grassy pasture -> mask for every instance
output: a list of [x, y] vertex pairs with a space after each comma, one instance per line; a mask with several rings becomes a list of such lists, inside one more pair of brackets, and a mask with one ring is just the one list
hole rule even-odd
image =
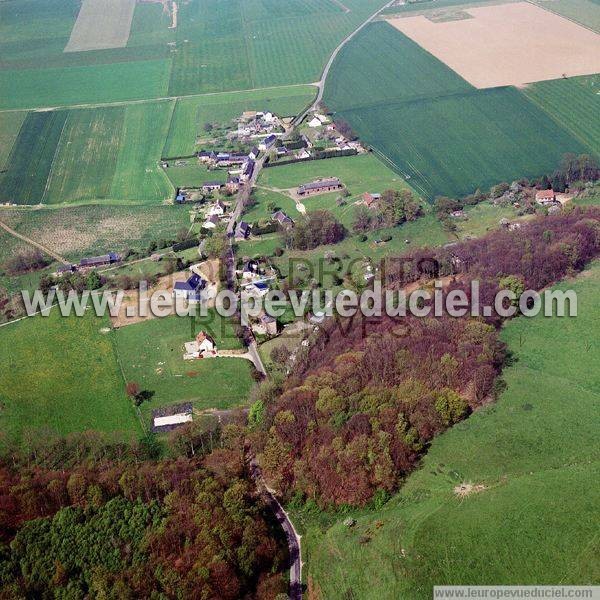
[[594, 114], [598, 114], [600, 110], [600, 75], [540, 82], [527, 86], [524, 92], [531, 100], [558, 122], [568, 129], [571, 133], [588, 147], [591, 152], [600, 155], [600, 119], [589, 118]]
[[5, 173], [0, 176], [0, 201], [19, 204], [37, 204], [42, 202], [46, 187], [46, 183], [56, 151], [68, 114], [64, 111], [54, 111], [52, 112], [29, 113], [23, 122], [6, 163]]
[[142, 406], [143, 413], [149, 417], [152, 409], [168, 404], [192, 400], [196, 409], [225, 408], [243, 403], [253, 383], [250, 373], [250, 362], [235, 358], [221, 358], [183, 361], [184, 342], [193, 340], [198, 331], [204, 330], [213, 336], [220, 349], [240, 348], [238, 339], [234, 336], [232, 324], [220, 318], [216, 313], [209, 311], [208, 317], [198, 317], [193, 321], [175, 316], [137, 323], [114, 331], [118, 356], [127, 380], [136, 382], [143, 388], [155, 393], [151, 401]]
[[182, 156], [190, 155], [200, 147], [196, 143], [198, 137], [211, 137], [202, 129], [206, 123], [227, 124], [246, 110], [269, 110], [281, 116], [290, 116], [298, 114], [315, 97], [315, 87], [308, 86], [293, 86], [264, 90], [217, 94], [200, 97], [179, 98], [176, 102], [163, 152], [163, 157]]
[[569, 19], [577, 22], [599, 33], [600, 33], [600, 6], [597, 0], [533, 0], [535, 4], [545, 9], [563, 16]]
[[[600, 316], [596, 299], [600, 286], [600, 262], [576, 279], [559, 285], [560, 289], [576, 289], [579, 302], [578, 318], [519, 318], [507, 324], [502, 335], [517, 359], [503, 373], [508, 387], [497, 403], [477, 412], [464, 422], [435, 439], [419, 471], [410, 475], [400, 492], [380, 511], [356, 511], [357, 525], [351, 530], [341, 525], [345, 516], [329, 515], [329, 519], [300, 512], [295, 522], [305, 529], [302, 545], [308, 573], [326, 598], [343, 598], [349, 589], [359, 598], [430, 598], [432, 584], [585, 584], [596, 579], [598, 542], [594, 524], [597, 507], [600, 458], [597, 441], [597, 405], [600, 398], [600, 374], [594, 367], [600, 353], [600, 346], [595, 335]], [[453, 487], [462, 482], [486, 485], [486, 490], [461, 500], [455, 497]], [[359, 544], [360, 536], [370, 536], [369, 543]]]
[[141, 431], [133, 407], [124, 392], [124, 382], [116, 360], [109, 334], [100, 333], [100, 329], [109, 325], [108, 319], [99, 318], [88, 312], [84, 317], [62, 318], [57, 310], [52, 309], [49, 317], [38, 316], [0, 328], [0, 353], [4, 359], [0, 365], [0, 422], [8, 440], [20, 439], [30, 431], [38, 429], [51, 429], [62, 435], [88, 429], [103, 431], [117, 431], [137, 434]]

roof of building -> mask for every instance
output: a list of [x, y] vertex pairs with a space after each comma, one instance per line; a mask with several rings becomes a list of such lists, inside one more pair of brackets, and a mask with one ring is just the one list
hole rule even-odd
[[187, 402], [179, 404], [161, 407], [152, 411], [153, 425], [153, 431], [164, 431], [172, 429], [184, 423], [192, 420], [193, 407], [191, 402]]
[[195, 292], [203, 288], [206, 282], [199, 275], [194, 273], [184, 282], [176, 282], [174, 285], [174, 289], [184, 291]]
[[282, 210], [278, 210], [272, 214], [272, 218], [281, 224], [293, 224], [293, 220], [288, 216]]
[[547, 190], [538, 190], [536, 193], [536, 199], [554, 199], [556, 194], [555, 194], [554, 190], [550, 189], [545, 189]]
[[299, 186], [299, 190], [308, 190], [319, 189], [327, 187], [341, 187], [341, 181], [337, 178], [329, 178], [315, 181]]
[[94, 257], [84, 258], [80, 260], [80, 266], [88, 266], [99, 265], [114, 262], [120, 261], [120, 256], [116, 253], [110, 252], [109, 254]]
[[222, 182], [218, 181], [208, 181], [202, 184], [202, 186], [203, 188], [208, 187], [217, 187], [218, 185], [219, 189], [223, 184]]

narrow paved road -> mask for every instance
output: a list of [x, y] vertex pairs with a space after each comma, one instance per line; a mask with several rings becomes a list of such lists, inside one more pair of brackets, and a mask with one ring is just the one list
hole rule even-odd
[[324, 91], [325, 83], [330, 69], [335, 59], [342, 48], [348, 42], [359, 32], [372, 21], [385, 9], [393, 4], [395, 0], [392, 0], [380, 8], [368, 18], [344, 39], [340, 43], [334, 50], [324, 68], [320, 80], [312, 84], [317, 86], [318, 90], [317, 96], [312, 104], [307, 107], [304, 111], [293, 120], [292, 127], [301, 123], [309, 112], [315, 109], [322, 100]]
[[0, 222], [0, 228], [4, 229], [8, 233], [13, 236], [37, 248], [44, 253], [50, 256], [59, 262], [66, 265], [70, 264], [66, 259], [50, 250], [46, 247], [31, 239], [25, 236], [20, 234], [1, 221]]
[[301, 544], [300, 537], [297, 533], [288, 515], [275, 496], [273, 490], [269, 489], [266, 484], [262, 475], [262, 472], [255, 458], [252, 456], [249, 462], [250, 473], [255, 482], [258, 490], [272, 510], [285, 533], [289, 549], [290, 563], [290, 573], [289, 594], [290, 600], [301, 600], [302, 596], [302, 582], [301, 573], [302, 569], [301, 556]]

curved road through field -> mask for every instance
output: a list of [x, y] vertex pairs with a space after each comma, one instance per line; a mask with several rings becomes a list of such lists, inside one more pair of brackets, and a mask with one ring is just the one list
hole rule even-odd
[[345, 38], [340, 43], [334, 50], [324, 68], [320, 80], [313, 83], [318, 89], [317, 96], [312, 104], [307, 107], [303, 112], [294, 119], [293, 126], [300, 124], [309, 112], [315, 109], [321, 101], [323, 97], [325, 83], [329, 72], [334, 61], [340, 51], [343, 47], [348, 42], [360, 31], [371, 22], [385, 9], [393, 4], [396, 0], [392, 0], [380, 8]]

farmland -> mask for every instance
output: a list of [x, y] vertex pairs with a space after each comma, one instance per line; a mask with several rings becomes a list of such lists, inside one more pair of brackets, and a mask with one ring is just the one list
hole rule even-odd
[[169, 125], [173, 102], [165, 101], [124, 106], [37, 112], [28, 113], [12, 146], [12, 150], [6, 162], [6, 173], [0, 176], [0, 201], [8, 201], [20, 204], [57, 203], [77, 203], [101, 200], [144, 203], [161, 202], [172, 196], [173, 189], [158, 163]]
[[[19, 233], [37, 241], [46, 247], [70, 260], [76, 261], [85, 256], [101, 254], [110, 250], [120, 252], [128, 248], [143, 249], [152, 241], [175, 238], [179, 230], [189, 228], [189, 214], [187, 208], [180, 206], [107, 206], [91, 205], [85, 206], [34, 209], [0, 209], [0, 219]], [[6, 242], [0, 246], [0, 263], [20, 248], [25, 248], [22, 242], [6, 233]]]
[[162, 156], [167, 157], [191, 155], [198, 148], [197, 139], [201, 137], [211, 137], [202, 129], [206, 123], [228, 124], [232, 119], [240, 116], [243, 111], [256, 110], [268, 110], [280, 116], [288, 116], [298, 114], [315, 97], [315, 87], [307, 86], [293, 86], [256, 91], [215, 94], [201, 97], [180, 98], [176, 102]]
[[7, 201], [18, 204], [37, 204], [41, 202], [45, 192], [46, 183], [67, 116], [66, 111], [53, 111], [55, 112], [29, 113], [23, 122], [17, 139], [14, 143], [8, 159], [5, 173], [0, 176], [0, 193], [3, 201]]
[[209, 311], [208, 317], [198, 317], [194, 320], [175, 316], [159, 319], [152, 319], [118, 329], [114, 333], [118, 355], [127, 380], [137, 382], [142, 389], [154, 392], [152, 400], [141, 407], [147, 417], [153, 408], [164, 405], [184, 401], [193, 401], [195, 409], [225, 408], [243, 403], [253, 383], [250, 373], [251, 364], [247, 360], [236, 358], [218, 358], [190, 361], [183, 361], [184, 342], [193, 340], [198, 331], [203, 330], [213, 336], [219, 349], [240, 348], [239, 342], [233, 331], [232, 324], [220, 318], [216, 313]]
[[[351, 530], [341, 524], [345, 517], [298, 511], [294, 522], [300, 524], [309, 576], [325, 598], [343, 598], [349, 589], [359, 598], [379, 598], [381, 588], [389, 591], [389, 597], [431, 598], [431, 581], [438, 584], [531, 583], [562, 584], [587, 583], [595, 578], [594, 567], [597, 550], [593, 522], [599, 498], [597, 486], [589, 485], [600, 477], [596, 429], [600, 382], [595, 364], [600, 353], [597, 336], [592, 335], [600, 316], [596, 299], [600, 285], [600, 266], [597, 262], [574, 282], [563, 283], [558, 287], [578, 292], [578, 318], [518, 318], [506, 326], [502, 337], [514, 354], [514, 359], [504, 372], [507, 388], [496, 404], [483, 409], [435, 439], [420, 469], [409, 477], [400, 492], [380, 510], [356, 513], [357, 523]], [[454, 496], [452, 488], [463, 482], [485, 485], [485, 490], [461, 500]], [[380, 568], [383, 560], [388, 568]]]
[[[337, 109], [336, 98], [347, 97], [349, 84], [364, 92], [351, 102], [343, 101], [339, 115], [349, 121], [357, 133], [387, 159], [397, 171], [408, 176], [412, 186], [429, 199], [437, 195], [464, 195], [498, 182], [524, 176], [538, 176], [555, 168], [564, 152], [586, 152], [583, 144], [514, 88], [475, 90], [464, 82], [462, 92], [458, 83], [463, 82], [442, 64], [384, 23], [376, 23], [367, 27], [346, 46], [334, 64], [330, 88], [329, 78], [326, 88], [325, 100], [332, 109]], [[389, 73], [383, 77], [376, 55], [364, 48], [383, 35], [392, 39], [397, 35], [404, 51], [396, 52], [385, 61]], [[403, 87], [403, 78], [399, 73], [412, 73], [413, 64], [432, 63], [420, 95], [417, 88]], [[382, 97], [368, 93], [369, 88], [387, 90]], [[393, 85], [397, 91], [395, 101], [390, 91]], [[357, 64], [360, 78], [354, 77]], [[359, 51], [355, 53], [354, 44], [359, 44]], [[395, 47], [389, 41], [385, 47]]]
[[124, 394], [124, 382], [115, 357], [110, 337], [100, 331], [109, 325], [108, 318], [99, 318], [87, 312], [83, 318], [63, 318], [55, 308], [48, 317], [35, 317], [3, 327], [0, 337], [0, 353], [5, 359], [0, 366], [0, 424], [8, 439], [30, 437], [36, 429], [55, 431], [60, 435], [90, 429], [107, 432], [122, 432], [139, 434], [140, 428], [131, 403]]
[[600, 109], [600, 96], [598, 96], [598, 89], [600, 85], [600, 76], [596, 76], [565, 79], [535, 83], [525, 88], [525, 94], [558, 122], [564, 125], [570, 132], [587, 146], [591, 152], [600, 155], [600, 123], [598, 119], [590, 119], [590, 115], [597, 114]]

